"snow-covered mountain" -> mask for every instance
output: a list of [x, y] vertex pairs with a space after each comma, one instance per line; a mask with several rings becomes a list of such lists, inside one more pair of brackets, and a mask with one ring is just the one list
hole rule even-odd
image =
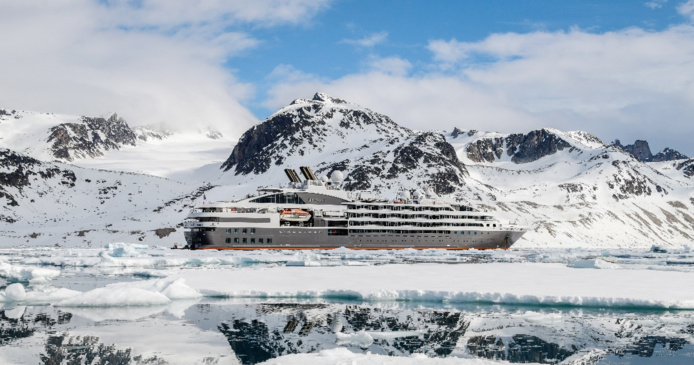
[[[33, 227], [43, 222], [64, 232], [77, 232], [114, 227], [119, 230], [146, 231], [175, 226], [185, 218], [185, 207], [205, 191], [209, 200], [227, 200], [254, 192], [257, 186], [274, 186], [287, 182], [283, 169], [309, 165], [319, 175], [328, 175], [337, 170], [344, 171], [346, 189], [372, 190], [393, 199], [398, 191], [433, 189], [436, 193], [497, 213], [502, 220], [514, 221], [531, 227], [517, 246], [646, 246], [690, 243], [694, 236], [694, 159], [666, 151], [659, 154], [681, 159], [652, 162], [641, 161], [619, 144], [609, 145], [589, 133], [546, 129], [510, 134], [456, 129], [449, 133], [410, 130], [379, 113], [318, 92], [311, 100], [298, 99], [244, 133], [236, 145], [212, 130], [197, 130], [193, 136], [159, 126], [132, 128], [114, 114], [106, 118], [73, 117], [3, 110], [0, 116], [0, 145], [10, 149], [3, 151], [1, 193], [6, 202], [2, 213], [4, 234], [25, 242]], [[170, 177], [178, 181], [157, 178], [144, 174], [113, 171], [136, 171]], [[62, 151], [64, 158], [55, 157], [55, 151]]]
[[255, 175], [263, 174], [269, 181], [276, 182], [278, 178], [284, 180], [283, 168], [288, 167], [311, 166], [317, 174], [330, 175], [335, 169], [345, 172], [345, 189], [372, 190], [382, 193], [393, 194], [401, 189], [414, 189], [426, 186], [441, 194], [451, 194], [463, 186], [467, 172], [454, 150], [442, 134], [430, 132], [416, 132], [397, 124], [386, 116], [336, 98], [318, 92], [312, 100], [298, 99], [249, 130], [242, 136], [222, 168], [244, 180]]
[[644, 163], [616, 146], [608, 146], [596, 137], [584, 132], [565, 132], [549, 129], [545, 129], [524, 134], [505, 134], [471, 131], [456, 131], [449, 136], [462, 162], [467, 166], [470, 176], [467, 182], [467, 196], [488, 209], [531, 226], [532, 230], [523, 237], [523, 243], [532, 245], [645, 246], [653, 244], [681, 244], [690, 242], [694, 234], [694, 182], [678, 173], [666, 174], [660, 171], [665, 163], [654, 164]]
[[272, 185], [285, 181], [282, 169], [311, 166], [320, 174], [329, 174], [334, 170], [344, 171], [346, 178], [345, 189], [372, 189], [393, 198], [398, 190], [432, 187], [435, 191], [497, 213], [502, 218], [528, 225], [531, 229], [517, 245], [648, 246], [654, 244], [680, 244], [690, 242], [694, 235], [694, 181], [690, 180], [692, 165], [685, 160], [643, 163], [621, 147], [608, 145], [595, 136], [581, 131], [569, 132], [547, 129], [511, 134], [456, 130], [446, 134], [414, 131], [400, 126], [386, 116], [318, 92], [312, 100], [296, 100], [244, 134], [222, 167], [234, 177], [224, 177], [235, 184]]
[[0, 199], [3, 203], [0, 209], [0, 234], [4, 243], [12, 246], [27, 245], [97, 245], [117, 241], [133, 242], [146, 240], [152, 244], [169, 244], [183, 241], [183, 235], [179, 225], [195, 199], [202, 195], [211, 186], [205, 185], [196, 187], [154, 176], [122, 172], [80, 168], [73, 165], [56, 162], [43, 162], [0, 147]]
[[172, 129], [164, 124], [132, 127], [125, 120], [114, 113], [101, 117], [92, 117], [0, 109], [0, 146], [42, 161], [53, 161], [66, 162], [85, 167], [142, 173], [165, 177], [176, 175], [176, 179], [194, 182], [207, 181], [220, 174], [192, 174], [193, 170], [202, 168], [210, 164], [219, 164], [227, 157], [235, 142], [232, 136], [228, 136], [211, 127], [191, 125], [185, 129], [178, 128]]

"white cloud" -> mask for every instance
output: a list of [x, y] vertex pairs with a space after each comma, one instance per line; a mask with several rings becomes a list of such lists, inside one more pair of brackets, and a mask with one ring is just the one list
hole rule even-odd
[[694, 114], [694, 26], [678, 26], [659, 32], [650, 32], [634, 28], [621, 31], [598, 34], [575, 29], [567, 32], [545, 32], [496, 34], [478, 42], [432, 40], [429, 44], [434, 63], [411, 73], [390, 73], [378, 68], [328, 81], [300, 80], [281, 82], [272, 90], [270, 100], [277, 101], [289, 99], [289, 95], [308, 97], [318, 89], [391, 116], [397, 122], [415, 129], [450, 129], [454, 127], [511, 132], [521, 132], [543, 127], [553, 127], [564, 130], [583, 130], [594, 133], [607, 141], [617, 138], [627, 141], [639, 138], [649, 140], [654, 149], [671, 147], [693, 155], [689, 140], [694, 131], [690, 116]]
[[368, 61], [368, 65], [370, 70], [380, 73], [387, 74], [403, 76], [408, 74], [412, 67], [412, 64], [407, 60], [403, 59], [399, 57], [391, 57], [383, 58], [372, 56]]
[[[239, 135], [257, 120], [241, 103], [253, 97], [254, 87], [237, 80], [224, 66], [225, 61], [258, 46], [260, 41], [244, 31], [231, 30], [287, 24], [301, 24], [327, 5], [327, 1], [287, 0], [265, 0], [249, 2], [202, 0], [191, 6], [189, 2], [161, 0], [118, 1], [67, 0], [63, 1], [9, 0], [0, 3], [0, 41], [2, 56], [0, 60], [0, 99], [6, 108], [84, 115], [99, 115], [116, 111], [133, 125], [165, 122], [173, 127], [212, 126], [231, 136]], [[231, 27], [239, 23], [246, 27]]]
[[388, 36], [388, 32], [379, 32], [370, 35], [366, 37], [359, 39], [344, 39], [340, 42], [342, 43], [354, 45], [362, 47], [373, 47], [384, 42]]
[[652, 0], [644, 3], [644, 5], [652, 9], [657, 9], [662, 8], [663, 5], [669, 1], [667, 0]]
[[687, 1], [678, 6], [677, 9], [678, 13], [686, 17], [691, 21], [694, 22], [694, 0], [687, 0]]
[[199, 0], [192, 3], [188, 1], [166, 0], [108, 0], [104, 2], [109, 13], [117, 15], [112, 22], [122, 25], [137, 27], [175, 28], [182, 25], [195, 26], [212, 23], [224, 24], [249, 23], [260, 26], [275, 26], [283, 24], [300, 24], [309, 20], [320, 11], [325, 9], [329, 6], [330, 0], [264, 0], [240, 1]]

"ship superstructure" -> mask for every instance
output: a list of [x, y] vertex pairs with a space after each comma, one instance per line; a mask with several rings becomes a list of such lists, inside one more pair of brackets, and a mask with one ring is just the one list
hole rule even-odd
[[368, 192], [350, 192], [340, 189], [342, 174], [337, 170], [328, 178], [317, 179], [309, 167], [300, 167], [305, 178], [303, 182], [292, 168], [284, 170], [290, 181], [287, 186], [275, 188], [262, 187], [258, 189], [258, 194], [235, 201], [206, 203], [195, 207], [184, 223], [187, 245], [194, 249], [325, 249], [343, 247], [358, 249], [442, 248], [447, 249], [507, 249], [526, 232], [522, 227], [502, 223], [489, 213], [475, 211], [469, 206], [449, 202], [437, 196], [430, 190], [425, 193], [415, 192], [411, 197], [409, 192], [403, 192], [394, 200], [382, 200]]

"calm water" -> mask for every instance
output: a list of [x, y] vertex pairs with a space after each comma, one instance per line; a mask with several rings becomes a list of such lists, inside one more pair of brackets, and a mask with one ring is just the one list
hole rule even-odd
[[[592, 308], [488, 305], [474, 304], [460, 305], [420, 302], [360, 302], [345, 300], [295, 300], [269, 301], [265, 299], [224, 300], [173, 301], [170, 305], [143, 307], [77, 308], [46, 306], [6, 306], [0, 308], [0, 364], [253, 364], [288, 354], [311, 353], [342, 347], [354, 352], [400, 356], [423, 353], [430, 357], [479, 358], [502, 360], [510, 363], [585, 364], [607, 365], [622, 364], [694, 364], [694, 311], [662, 311], [631, 309], [611, 310]], [[111, 283], [169, 276], [173, 262], [177, 270], [205, 270], [206, 266], [224, 265], [232, 267], [285, 265], [292, 261], [308, 258], [326, 265], [343, 265], [346, 261], [373, 265], [428, 262], [459, 264], [494, 262], [558, 262], [600, 256], [623, 265], [638, 267], [658, 266], [689, 272], [693, 271], [694, 255], [690, 251], [666, 255], [649, 252], [617, 252], [547, 251], [434, 253], [401, 251], [380, 253], [342, 252], [273, 253], [269, 255], [227, 256], [220, 253], [206, 257], [197, 252], [175, 252], [177, 256], [160, 266], [169, 251], [144, 252], [138, 259], [151, 260], [148, 264], [129, 268], [102, 266], [96, 250], [72, 255], [37, 250], [28, 252], [8, 251], [0, 253], [4, 261], [20, 266], [47, 267], [62, 272], [48, 285], [84, 291], [103, 287]], [[0, 290], [10, 283], [0, 279]], [[31, 265], [22, 262], [27, 258], [34, 260]], [[227, 261], [214, 261], [220, 257]]]
[[474, 305], [452, 306], [417, 304], [392, 304], [317, 302], [274, 302], [219, 300], [206, 300], [156, 308], [59, 308], [48, 306], [6, 308], [0, 312], [0, 356], [10, 363], [25, 364], [91, 364], [108, 359], [110, 364], [143, 364], [214, 363], [226, 363], [233, 357], [243, 364], [253, 364], [287, 354], [316, 352], [342, 346], [354, 352], [402, 356], [420, 353], [433, 357], [476, 357], [503, 360], [513, 363], [556, 363], [575, 360], [587, 364], [690, 364], [694, 358], [694, 346], [691, 342], [694, 331], [694, 313], [665, 311], [617, 311]]

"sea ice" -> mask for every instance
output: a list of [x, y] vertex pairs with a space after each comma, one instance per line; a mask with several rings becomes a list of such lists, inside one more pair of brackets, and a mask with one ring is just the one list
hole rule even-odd
[[334, 349], [324, 350], [317, 353], [307, 354], [297, 354], [287, 355], [268, 360], [262, 363], [264, 365], [304, 365], [308, 364], [315, 365], [394, 365], [417, 365], [421, 364], [428, 365], [499, 365], [498, 361], [474, 358], [462, 358], [458, 357], [444, 358], [432, 358], [428, 357], [424, 354], [414, 354], [408, 357], [391, 356], [374, 354], [366, 353], [368, 354], [355, 353], [344, 347], [339, 347]]
[[26, 297], [26, 293], [24, 287], [21, 283], [15, 283], [8, 286], [5, 290], [5, 301], [23, 301]]
[[620, 265], [616, 264], [598, 258], [596, 259], [592, 259], [580, 260], [569, 262], [567, 266], [573, 268], [583, 268], [606, 269], [620, 269], [621, 267]]
[[99, 256], [122, 257], [136, 257], [142, 255], [142, 252], [149, 249], [149, 246], [145, 245], [119, 242], [117, 243], [110, 243], [104, 246], [104, 250], [99, 253]]
[[407, 265], [403, 264], [355, 266], [319, 267], [274, 267], [259, 269], [186, 271], [173, 276], [186, 279], [188, 285], [207, 296], [273, 298], [306, 298], [355, 299], [369, 301], [428, 301], [450, 303], [478, 302], [504, 304], [559, 305], [605, 307], [694, 308], [694, 293], [681, 289], [694, 286], [694, 275], [688, 272], [656, 271], [645, 269], [615, 270], [577, 270], [561, 264], [511, 263], [486, 263], [482, 264], [425, 264]]
[[0, 277], [4, 277], [9, 279], [12, 281], [27, 282], [33, 285], [47, 284], [60, 275], [60, 271], [51, 269], [23, 267], [4, 262], [0, 262]]

